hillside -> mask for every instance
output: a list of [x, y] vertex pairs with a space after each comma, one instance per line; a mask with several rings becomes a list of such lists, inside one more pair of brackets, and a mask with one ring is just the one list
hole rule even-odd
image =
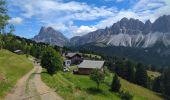
[[[113, 93], [109, 91], [110, 87], [109, 86], [112, 80], [112, 74], [108, 75], [105, 79], [104, 83], [102, 83], [100, 87], [101, 91], [99, 92], [97, 92], [93, 89], [97, 86], [96, 85], [92, 80], [90, 80], [88, 75], [74, 75], [70, 70], [70, 72], [63, 73], [65, 72], [59, 72], [52, 77], [49, 75], [45, 73], [42, 73], [42, 78], [45, 83], [52, 88], [66, 100], [81, 100], [79, 99], [88, 100], [110, 100], [114, 98], [114, 100], [120, 100], [119, 96], [117, 93]], [[128, 91], [134, 96], [134, 100], [162, 100], [162, 98], [157, 95], [153, 92], [147, 89], [129, 82], [121, 78], [120, 78], [122, 89]]]
[[148, 48], [141, 48], [127, 47], [119, 46], [121, 47], [111, 46], [107, 46], [101, 43], [96, 43], [98, 44], [88, 44], [80, 46], [73, 48], [73, 49], [77, 50], [84, 51], [84, 50], [93, 52], [103, 54], [108, 56], [112, 56], [125, 57], [132, 60], [139, 62], [143, 62], [143, 63], [152, 65], [158, 67], [163, 67], [170, 64], [168, 59], [170, 59], [170, 55], [169, 57], [170, 51], [169, 53], [170, 49], [169, 48], [160, 46], [156, 46]]
[[28, 60], [25, 55], [18, 55], [11, 52], [3, 49], [4, 50], [0, 50], [0, 98], [3, 98], [8, 91], [14, 86], [18, 79], [19, 79], [25, 74], [32, 69], [33, 66], [31, 61]]

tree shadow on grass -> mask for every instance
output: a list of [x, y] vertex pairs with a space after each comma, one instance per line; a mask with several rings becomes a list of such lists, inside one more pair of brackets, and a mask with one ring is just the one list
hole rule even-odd
[[39, 74], [44, 75], [42, 74], [47, 75], [48, 74], [49, 76], [50, 74], [49, 75], [47, 71], [43, 71]]
[[87, 93], [95, 95], [96, 94], [103, 94], [103, 91], [101, 89], [93, 88], [87, 88], [86, 91]]
[[42, 71], [41, 74], [48, 74], [48, 72], [46, 71]]
[[33, 72], [35, 73], [31, 73], [35, 75], [36, 74], [40, 74], [42, 73]]
[[34, 72], [31, 74], [48, 74], [48, 72], [44, 71], [40, 72]]
[[[41, 75], [45, 74], [46, 75], [54, 76], [55, 74], [49, 74], [47, 71], [43, 71], [40, 73], [39, 74], [41, 74]], [[38, 74], [38, 73], [37, 74]]]

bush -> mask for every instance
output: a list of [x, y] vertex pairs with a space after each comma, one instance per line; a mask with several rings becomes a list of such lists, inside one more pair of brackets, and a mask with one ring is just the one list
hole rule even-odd
[[104, 67], [104, 72], [105, 76], [110, 76], [109, 68], [108, 70], [107, 67]]
[[63, 60], [59, 53], [57, 52], [52, 48], [49, 47], [45, 49], [42, 56], [41, 61], [41, 66], [46, 69], [47, 69], [47, 72], [51, 75], [52, 75], [57, 71], [61, 70], [62, 68]]
[[133, 98], [133, 97], [130, 93], [126, 91], [127, 92], [121, 91], [120, 94], [121, 99], [124, 100], [132, 100]]
[[119, 92], [121, 86], [120, 81], [118, 78], [117, 74], [115, 74], [112, 81], [111, 87], [111, 91], [118, 92]]
[[90, 77], [89, 75], [90, 79], [94, 81], [97, 85], [97, 89], [99, 89], [100, 84], [104, 81], [105, 77], [104, 73], [98, 69], [94, 69], [90, 75]]

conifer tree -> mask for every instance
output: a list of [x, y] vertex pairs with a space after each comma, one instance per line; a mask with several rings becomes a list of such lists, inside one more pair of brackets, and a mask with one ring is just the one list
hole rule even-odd
[[169, 100], [170, 98], [170, 67], [166, 68], [165, 68], [163, 73], [162, 76], [162, 83], [163, 89], [162, 87], [163, 93], [165, 96], [167, 100]]
[[120, 81], [118, 78], [117, 74], [115, 74], [112, 81], [111, 86], [111, 91], [118, 92], [119, 92], [121, 86]]
[[136, 68], [135, 79], [136, 84], [140, 85], [144, 87], [147, 87], [147, 78], [148, 80], [147, 72], [144, 65], [142, 63], [138, 63]]
[[161, 79], [162, 78], [158, 77], [154, 79], [153, 83], [152, 90], [156, 92], [161, 92]]
[[125, 71], [125, 79], [131, 82], [134, 82], [135, 75], [134, 66], [135, 66], [134, 63], [130, 62], [132, 61], [128, 61], [126, 62]]

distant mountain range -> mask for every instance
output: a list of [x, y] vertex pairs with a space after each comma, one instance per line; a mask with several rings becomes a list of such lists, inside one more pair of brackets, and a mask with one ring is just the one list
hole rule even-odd
[[118, 22], [113, 24], [111, 27], [103, 29], [100, 29], [93, 32], [91, 32], [83, 36], [79, 37], [75, 37], [71, 38], [72, 44], [78, 46], [76, 45], [81, 45], [89, 43], [103, 43], [109, 46], [115, 46], [134, 47], [138, 47], [145, 48], [154, 46], [158, 42], [162, 42], [162, 44], [166, 46], [170, 46], [170, 15], [165, 15], [160, 17], [153, 23], [151, 23], [150, 20], [149, 20], [144, 23], [137, 19], [130, 19], [124, 18], [119, 21]]
[[53, 45], [64, 46], [68, 46], [77, 50], [85, 50], [102, 53], [108, 55], [127, 57], [134, 60], [141, 61], [145, 63], [150, 64], [157, 66], [164, 66], [170, 64], [169, 60], [170, 58], [170, 15], [163, 15], [157, 19], [152, 24], [149, 20], [144, 23], [140, 20], [131, 18], [131, 19], [124, 18], [119, 21], [111, 26], [104, 29], [99, 29], [95, 31], [82, 36], [76, 36], [70, 39], [70, 40], [65, 37], [62, 33], [57, 31], [50, 27], [42, 27], [38, 35], [33, 38], [34, 41], [49, 43]]
[[44, 42], [49, 43], [53, 45], [63, 46], [67, 45], [78, 46], [90, 43], [102, 43], [109, 46], [115, 46], [134, 47], [139, 47], [144, 48], [151, 47], [158, 43], [158, 42], [167, 47], [168, 46], [170, 46], [170, 15], [165, 15], [160, 17], [153, 23], [151, 23], [150, 20], [149, 20], [144, 23], [137, 19], [132, 19], [134, 18], [129, 19], [125, 18], [122, 19], [116, 23], [114, 23], [111, 27], [103, 29], [100, 29], [82, 36], [76, 36], [70, 39], [70, 43], [69, 40], [60, 32], [55, 30], [51, 27], [42, 27], [40, 30], [39, 34], [32, 39], [38, 42]]

